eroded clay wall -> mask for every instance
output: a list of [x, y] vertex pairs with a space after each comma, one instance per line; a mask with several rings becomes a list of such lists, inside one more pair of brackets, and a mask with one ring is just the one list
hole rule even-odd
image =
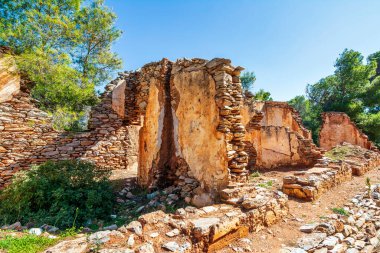
[[290, 106], [286, 102], [268, 101], [263, 102], [255, 102], [255, 109], [261, 111], [263, 114], [263, 118], [260, 123], [261, 126], [273, 126], [284, 127], [282, 126], [288, 127], [292, 131], [296, 132], [300, 134], [306, 138], [311, 138], [311, 132], [302, 125], [302, 120], [296, 110]]
[[247, 133], [245, 137], [246, 142], [252, 145], [256, 153], [253, 155], [255, 158], [255, 164], [252, 164], [250, 169], [256, 168], [261, 169], [269, 169], [278, 167], [293, 166], [308, 166], [312, 165], [321, 157], [321, 153], [312, 141], [310, 131], [303, 127], [301, 120], [297, 112], [285, 102], [265, 101], [267, 102], [260, 102], [246, 103], [242, 111], [243, 118], [246, 125]]
[[15, 95], [19, 92], [20, 88], [20, 76], [16, 72], [16, 67], [14, 59], [9, 53], [9, 50], [3, 47], [0, 47], [0, 103], [10, 100]]
[[219, 109], [215, 101], [216, 91], [216, 85], [212, 76], [206, 71], [202, 69], [189, 71], [185, 69], [172, 74], [171, 86], [174, 134], [175, 149], [176, 155], [183, 158], [187, 163], [190, 169], [189, 174], [207, 187], [213, 189], [219, 189], [225, 187], [228, 183], [228, 169], [227, 150], [225, 138], [223, 133], [216, 131], [219, 124]]
[[126, 113], [128, 122], [134, 122], [141, 125], [138, 181], [143, 186], [153, 188], [165, 184], [184, 185], [183, 181], [190, 182], [194, 180], [200, 184], [200, 191], [215, 192], [227, 186], [230, 181], [245, 180], [247, 173], [246, 168], [248, 157], [244, 150], [243, 138], [245, 130], [238, 117], [242, 103], [241, 86], [238, 76], [241, 69], [232, 67], [229, 60], [223, 59], [215, 59], [211, 61], [200, 59], [183, 59], [173, 62], [164, 59], [159, 62], [147, 64], [138, 71], [130, 73], [125, 78], [129, 92], [126, 99]]
[[336, 146], [341, 144], [344, 142], [350, 143], [354, 145], [360, 146], [367, 149], [375, 149], [374, 145], [368, 138], [350, 119], [349, 116], [344, 113], [340, 112], [327, 112], [322, 114], [322, 119], [323, 123], [319, 136], [320, 147], [326, 150], [329, 150]]

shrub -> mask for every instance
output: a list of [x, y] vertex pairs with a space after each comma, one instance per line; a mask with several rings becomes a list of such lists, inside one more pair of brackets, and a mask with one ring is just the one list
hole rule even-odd
[[54, 162], [49, 161], [39, 166], [34, 166], [30, 170], [16, 174], [12, 184], [0, 193], [0, 221], [3, 225], [19, 221], [23, 223], [32, 222], [36, 225], [40, 225], [45, 223], [63, 228], [79, 225], [83, 225], [86, 221], [94, 219], [108, 219], [113, 210], [115, 199], [109, 180], [110, 171], [99, 168], [90, 163], [81, 161], [71, 160]]

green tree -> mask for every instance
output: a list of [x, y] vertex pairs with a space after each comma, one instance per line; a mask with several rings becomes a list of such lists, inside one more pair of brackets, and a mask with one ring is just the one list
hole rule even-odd
[[368, 56], [367, 61], [370, 62], [375, 62], [377, 66], [376, 69], [376, 75], [371, 78], [372, 80], [378, 76], [380, 76], [380, 51], [377, 52], [372, 54]]
[[247, 71], [249, 72], [244, 72], [240, 77], [241, 82], [243, 90], [248, 90], [252, 89], [255, 81], [256, 81], [256, 77], [254, 72], [251, 72]]
[[52, 117], [56, 119], [64, 118], [66, 122], [56, 122], [60, 128], [70, 128], [82, 116], [86, 107], [94, 105], [97, 100], [95, 87], [103, 84], [108, 81], [114, 72], [121, 67], [121, 60], [111, 50], [112, 43], [122, 34], [114, 25], [116, 17], [104, 4], [102, 0], [92, 1], [86, 5], [81, 5], [85, 0], [22, 0], [16, 1], [0, 0], [0, 45], [8, 46], [13, 49], [20, 72], [26, 76], [32, 83], [32, 96], [38, 100], [41, 108], [54, 114], [59, 111], [60, 115], [66, 112], [66, 117]]
[[303, 122], [306, 128], [310, 129], [312, 132], [312, 136], [315, 143], [318, 143], [318, 135], [321, 123], [321, 119], [320, 116], [321, 112], [322, 112], [320, 107], [312, 104], [309, 99], [302, 95], [303, 96], [297, 96], [287, 102], [299, 112]]
[[102, 1], [95, 1], [87, 8], [82, 8], [78, 14], [76, 22], [79, 26], [78, 33], [81, 35], [76, 38], [78, 44], [76, 53], [74, 56], [74, 61], [77, 65], [79, 70], [82, 74], [83, 78], [96, 85], [102, 84], [111, 78], [111, 74], [121, 67], [121, 61], [116, 54], [111, 52], [111, 43], [119, 38], [121, 34], [120, 30], [116, 29], [114, 25], [116, 17], [117, 16], [104, 6]]
[[268, 92], [263, 89], [257, 90], [259, 91], [254, 94], [252, 95], [253, 94], [249, 91], [252, 90], [253, 90], [254, 84], [256, 80], [256, 77], [254, 72], [252, 72], [246, 71], [248, 72], [244, 72], [240, 77], [241, 82], [243, 90], [250, 93], [252, 97], [256, 100], [263, 101], [271, 101], [273, 100], [271, 96], [270, 92]]
[[255, 100], [262, 101], [273, 101], [273, 98], [271, 97], [271, 93], [264, 90], [265, 89], [261, 89], [259, 90], [257, 91], [259, 92], [254, 93], [254, 96]]
[[[377, 129], [380, 127], [380, 90], [380, 78], [377, 77], [377, 72], [380, 53], [376, 53], [369, 56], [367, 63], [363, 62], [364, 58], [359, 52], [345, 49], [336, 61], [334, 74], [322, 79], [313, 85], [308, 84], [306, 92], [310, 105], [310, 110], [303, 114], [306, 123], [311, 118], [312, 128], [314, 131], [318, 129], [316, 123], [320, 123], [320, 112], [331, 111], [338, 111], [347, 113], [353, 121], [357, 123], [370, 137], [371, 140], [380, 143], [380, 136]], [[294, 103], [300, 101], [293, 101]]]

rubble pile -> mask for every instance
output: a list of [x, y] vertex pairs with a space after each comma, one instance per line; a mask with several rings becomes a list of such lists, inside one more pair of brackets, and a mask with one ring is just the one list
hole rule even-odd
[[[288, 214], [287, 196], [281, 192], [274, 192], [265, 188], [245, 186], [241, 189], [237, 184], [235, 188], [230, 188], [224, 192], [225, 200], [234, 204], [219, 204], [198, 208], [190, 206], [178, 209], [173, 214], [157, 211], [141, 215], [138, 219], [115, 230], [107, 230], [94, 233], [89, 236], [87, 249], [97, 248], [98, 252], [147, 252], [151, 253], [156, 252], [214, 252], [225, 247], [236, 239], [244, 237], [250, 232], [255, 232], [280, 220]], [[62, 249], [62, 245], [57, 245], [47, 251], [55, 253], [55, 249]]]
[[365, 252], [379, 252], [380, 248], [380, 185], [373, 185], [371, 189], [355, 196], [352, 200], [339, 210], [339, 214], [330, 214], [324, 222], [318, 223], [306, 224], [300, 227], [301, 231], [308, 234], [299, 239], [297, 243], [297, 247], [286, 247], [281, 250], [281, 253], [302, 253], [311, 252], [315, 253], [340, 252], [354, 253]]

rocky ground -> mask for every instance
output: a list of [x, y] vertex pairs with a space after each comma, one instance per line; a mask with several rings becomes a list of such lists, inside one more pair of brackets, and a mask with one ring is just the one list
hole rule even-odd
[[[334, 211], [338, 211], [346, 205], [344, 204], [350, 204], [352, 198], [359, 194], [367, 192], [366, 187], [366, 177], [370, 178], [373, 184], [380, 183], [380, 178], [379, 169], [374, 169], [365, 174], [364, 176], [354, 177], [351, 181], [347, 181], [323, 194], [318, 200], [313, 202], [301, 201], [291, 197], [288, 202], [289, 208], [289, 215], [280, 222], [267, 228], [264, 228], [256, 233], [252, 233], [247, 237], [236, 241], [229, 246], [219, 252], [223, 253], [244, 252], [277, 252], [286, 247], [293, 247], [297, 246], [297, 241], [305, 234], [300, 231], [301, 226], [312, 223], [323, 223], [328, 221], [330, 215], [335, 215]], [[295, 172], [293, 170], [274, 171], [261, 174], [259, 180], [264, 180], [272, 179], [274, 187], [281, 187], [282, 176]]]
[[[133, 178], [119, 185], [118, 201], [126, 212], [118, 214], [124, 216], [126, 223], [100, 227], [98, 232], [81, 233], [72, 238], [67, 238], [45, 251], [46, 253], [79, 252], [126, 253], [131, 252], [143, 253], [156, 252], [208, 252], [232, 253], [237, 252], [276, 252], [287, 253], [318, 252], [379, 252], [380, 220], [380, 207], [377, 206], [380, 199], [380, 187], [375, 184], [380, 183], [379, 168], [374, 168], [363, 175], [354, 177], [349, 181], [342, 182], [321, 195], [319, 199], [309, 202], [287, 197], [279, 191], [282, 187], [282, 180], [284, 176], [293, 174], [300, 169], [295, 168], [261, 173], [253, 173], [250, 178], [250, 183], [246, 185], [232, 185], [222, 193], [222, 200], [226, 203], [202, 208], [195, 208], [180, 200], [186, 192], [183, 192], [181, 187], [172, 187], [152, 193], [142, 192], [135, 188]], [[55, 228], [50, 226], [39, 228], [31, 228], [28, 232], [54, 238]], [[26, 228], [19, 223], [5, 229], [21, 230]], [[371, 198], [368, 197], [368, 181], [372, 186]], [[188, 180], [187, 184], [194, 184]]]
[[336, 210], [337, 214], [328, 215], [323, 222], [317, 222], [305, 224], [300, 227], [300, 232], [309, 233], [298, 239], [295, 247], [285, 247], [280, 251], [284, 253], [299, 252], [316, 252], [320, 253], [335, 252], [347, 252], [351, 253], [368, 252], [378, 252], [380, 249], [379, 239], [380, 235], [380, 185], [374, 185], [369, 189], [357, 195], [353, 198], [341, 208]]

